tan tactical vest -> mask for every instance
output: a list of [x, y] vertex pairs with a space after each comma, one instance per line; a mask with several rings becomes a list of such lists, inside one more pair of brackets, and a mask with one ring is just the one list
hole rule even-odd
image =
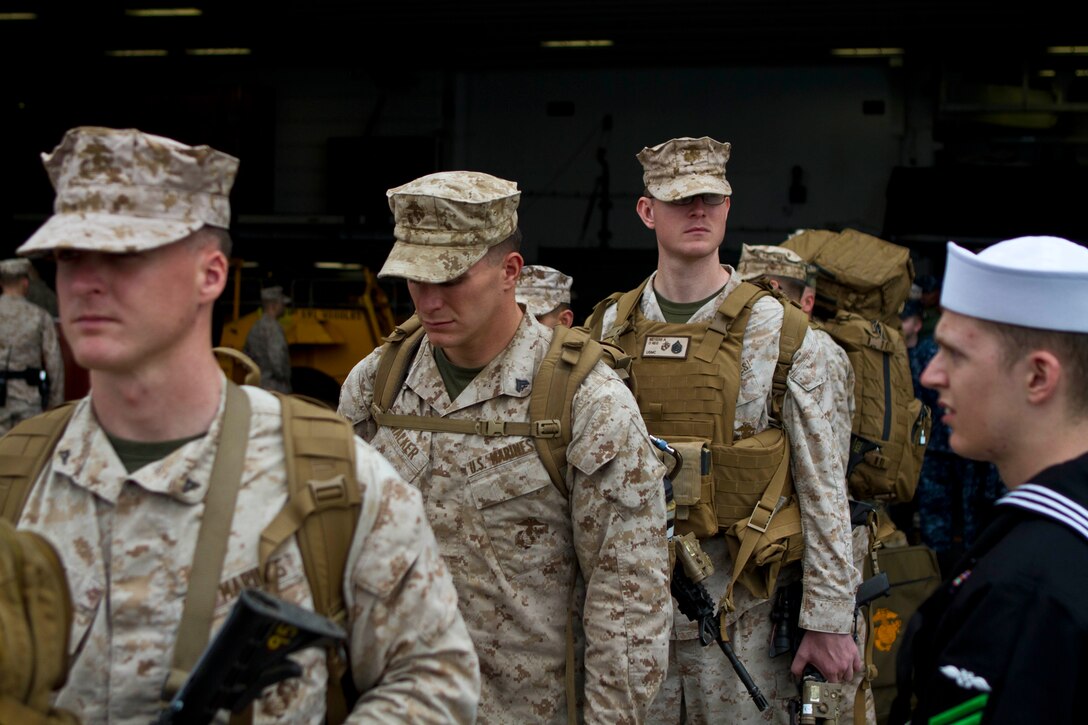
[[[615, 303], [617, 317], [611, 329], [604, 332], [603, 339], [620, 347], [632, 357], [631, 374], [639, 407], [650, 432], [676, 447], [684, 457], [685, 467], [673, 482], [677, 534], [692, 532], [701, 539], [724, 531], [734, 562], [733, 583], [741, 581], [757, 596], [768, 597], [781, 566], [800, 559], [802, 550], [800, 516], [789, 471], [789, 441], [780, 421], [789, 366], [808, 329], [806, 315], [793, 304], [763, 288], [744, 282], [729, 294], [708, 324], [666, 323], [647, 320], [638, 310], [645, 282], [633, 291], [611, 296], [598, 305], [586, 326], [599, 335], [605, 308]], [[769, 429], [742, 440], [734, 440], [734, 425], [744, 333], [755, 302], [769, 294], [785, 307], [778, 360], [774, 374]], [[725, 599], [729, 602], [733, 587], [731, 583]]]

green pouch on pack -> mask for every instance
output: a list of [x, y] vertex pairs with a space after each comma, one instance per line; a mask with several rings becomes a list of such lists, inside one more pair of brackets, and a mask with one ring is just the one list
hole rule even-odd
[[[913, 614], [941, 583], [936, 553], [926, 545], [897, 547], [879, 546], [874, 553], [880, 570], [887, 573], [891, 587], [888, 596], [876, 599], [869, 606], [869, 630], [872, 643], [872, 659], [877, 671], [872, 687], [878, 723], [886, 723], [896, 692], [896, 659], [909, 621]], [[866, 564], [865, 578], [873, 574], [871, 563]]]

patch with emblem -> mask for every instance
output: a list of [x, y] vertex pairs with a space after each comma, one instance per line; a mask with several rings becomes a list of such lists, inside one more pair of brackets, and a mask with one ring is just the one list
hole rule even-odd
[[522, 392], [529, 387], [530, 383], [528, 380], [522, 379], [516, 379], [515, 384], [517, 392]]
[[642, 354], [642, 358], [668, 358], [683, 359], [687, 358], [690, 337], [656, 336], [647, 336]]

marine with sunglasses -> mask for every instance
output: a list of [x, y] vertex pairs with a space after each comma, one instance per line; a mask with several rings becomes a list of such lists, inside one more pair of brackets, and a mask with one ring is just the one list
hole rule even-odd
[[[644, 169], [644, 190], [635, 207], [641, 221], [657, 235], [658, 269], [636, 291], [615, 294], [598, 304], [586, 324], [597, 336], [620, 345], [632, 357], [640, 407], [650, 432], [695, 451], [700, 464], [694, 485], [674, 482], [678, 528], [694, 532], [715, 568], [705, 583], [712, 596], [721, 598], [722, 630], [772, 706], [772, 722], [789, 723], [789, 702], [797, 693], [796, 677], [810, 664], [832, 682], [849, 682], [863, 666], [852, 634], [855, 623], [853, 598], [861, 576], [852, 562], [844, 453], [833, 425], [834, 393], [824, 349], [803, 334], [807, 326], [799, 309], [741, 279], [719, 256], [731, 202], [731, 188], [725, 174], [731, 146], [708, 137], [684, 137], [643, 149], [637, 156]], [[697, 626], [675, 611], [668, 676], [650, 711], [650, 723], [767, 722], [716, 646], [701, 646]], [[769, 656], [773, 590], [800, 578], [803, 583], [798, 625], [805, 632], [795, 655]], [[787, 452], [793, 482], [778, 480], [781, 490], [772, 489], [774, 462], [765, 479], [746, 481], [733, 462], [752, 454], [765, 460], [777, 439], [782, 472]], [[781, 340], [800, 340], [777, 396], [772, 389]], [[755, 551], [749, 555], [729, 531], [755, 542]], [[734, 559], [749, 562], [734, 578]]]

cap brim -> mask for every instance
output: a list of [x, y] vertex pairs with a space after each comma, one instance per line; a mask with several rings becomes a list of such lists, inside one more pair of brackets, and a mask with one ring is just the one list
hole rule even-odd
[[124, 253], [149, 250], [179, 241], [205, 225], [202, 220], [186, 221], [144, 218], [101, 213], [82, 213], [78, 214], [55, 214], [15, 251], [21, 255], [34, 255], [57, 249], [70, 249], [111, 253]]
[[689, 175], [683, 175], [662, 181], [649, 183], [646, 188], [654, 198], [664, 201], [675, 201], [679, 199], [705, 193], [723, 194], [727, 196], [731, 196], [731, 187], [728, 182], [717, 176], [693, 174]]
[[398, 277], [417, 282], [430, 283], [444, 283], [461, 276], [487, 253], [489, 247], [482, 245], [461, 246], [412, 244], [398, 241], [394, 245], [377, 277]]

